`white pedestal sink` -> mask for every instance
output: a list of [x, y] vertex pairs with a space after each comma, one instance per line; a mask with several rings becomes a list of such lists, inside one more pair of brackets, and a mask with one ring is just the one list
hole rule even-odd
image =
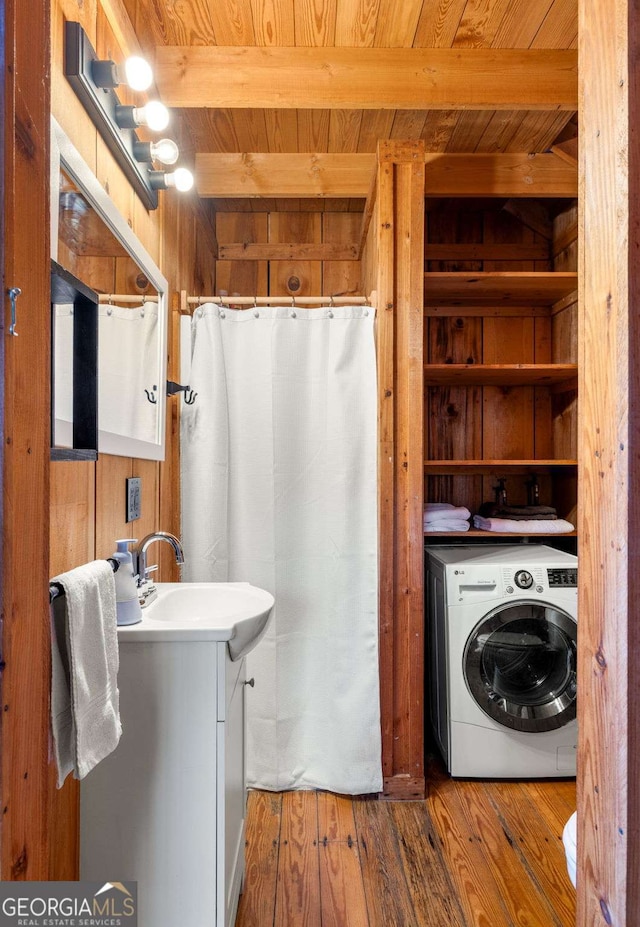
[[244, 755], [244, 708], [246, 687], [245, 654], [257, 644], [266, 628], [274, 601], [269, 593], [245, 583], [223, 584], [157, 584], [158, 597], [143, 610], [143, 620], [137, 625], [118, 628], [120, 667], [118, 677], [123, 735], [116, 751], [96, 767], [81, 784], [81, 879], [90, 881], [131, 880], [138, 882], [139, 927], [233, 927], [244, 869], [245, 766]]
[[121, 643], [129, 640], [146, 641], [227, 641], [232, 661], [240, 660], [257, 644], [266, 629], [274, 600], [271, 594], [248, 583], [157, 583], [158, 597], [143, 609], [143, 620], [135, 625], [119, 627], [118, 634]]

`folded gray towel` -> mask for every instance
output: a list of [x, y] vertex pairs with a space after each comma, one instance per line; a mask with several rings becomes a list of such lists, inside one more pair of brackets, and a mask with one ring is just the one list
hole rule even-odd
[[106, 560], [99, 560], [59, 575], [52, 580], [62, 585], [66, 595], [55, 598], [51, 609], [52, 637], [51, 720], [55, 754], [58, 770], [58, 789], [71, 771], [80, 780], [102, 759], [114, 750], [120, 738], [119, 695], [117, 687], [118, 651], [114, 571]]

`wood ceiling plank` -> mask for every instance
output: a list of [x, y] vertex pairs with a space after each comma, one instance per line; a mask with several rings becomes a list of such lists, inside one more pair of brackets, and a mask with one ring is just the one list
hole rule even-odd
[[201, 196], [231, 197], [240, 196], [294, 197], [325, 196], [339, 197], [366, 196], [375, 162], [374, 154], [270, 154], [258, 153], [248, 154], [198, 153], [196, 157], [197, 188]]
[[[264, 118], [268, 144], [268, 151], [277, 152], [298, 151], [298, 123], [296, 110], [279, 110], [269, 109], [264, 111]], [[256, 150], [254, 145], [251, 150]]]
[[520, 111], [495, 111], [484, 132], [477, 143], [475, 151], [483, 153], [493, 153], [505, 150], [509, 142], [521, 124], [526, 114]]
[[170, 46], [156, 48], [156, 80], [165, 104], [175, 107], [358, 109], [512, 109], [576, 111], [577, 107], [577, 54], [570, 50], [459, 48], [452, 49], [334, 48], [310, 48], [202, 47]]
[[520, 125], [504, 149], [509, 152], [520, 151], [537, 151], [542, 152], [548, 150], [561, 130], [571, 118], [571, 113], [549, 113], [531, 112], [526, 114]]
[[374, 40], [375, 47], [392, 48], [409, 48], [413, 46], [415, 36], [424, 0], [380, 0], [379, 11]]
[[512, 0], [467, 0], [453, 44], [454, 47], [490, 47]]
[[295, 13], [295, 43], [297, 47], [306, 46], [310, 47], [323, 46], [333, 46], [335, 37], [337, 0], [296, 0], [294, 5]]
[[424, 2], [422, 12], [419, 20], [414, 43], [414, 47], [449, 47], [453, 44], [464, 9], [466, 5], [466, 0], [439, 0], [439, 2]]
[[253, 19], [250, 5], [243, 0], [225, 0], [224, 3], [217, 2], [205, 4], [209, 9], [217, 43], [221, 45], [238, 46], [254, 45], [256, 41]]
[[461, 113], [460, 117], [452, 132], [447, 145], [447, 150], [453, 152], [473, 152], [476, 148], [479, 141], [482, 137], [494, 115], [492, 111], [473, 111]]
[[447, 148], [450, 138], [456, 127], [461, 116], [460, 110], [452, 110], [440, 111], [436, 110], [428, 113], [421, 138], [425, 141], [426, 151], [435, 152], [439, 151], [444, 152]]
[[530, 47], [542, 22], [549, 11], [554, 0], [511, 0], [492, 43], [493, 48], [526, 48]]
[[428, 153], [426, 157], [426, 173], [425, 194], [444, 196], [511, 196], [528, 197], [577, 196], [577, 170], [553, 154], [542, 154], [530, 155], [521, 153], [495, 155], [473, 154], [448, 154]]
[[578, 28], [578, 13], [576, 0], [555, 0], [531, 44], [531, 48], [571, 48], [576, 46]]
[[356, 152], [362, 118], [362, 112], [358, 110], [332, 110], [330, 114], [328, 152]]
[[390, 134], [395, 116], [395, 112], [391, 110], [368, 110], [363, 112], [357, 148], [358, 152], [375, 152], [377, 148], [377, 144], [378, 140], [388, 138]]
[[390, 139], [418, 139], [422, 137], [427, 114], [425, 110], [400, 110], [395, 114], [391, 131], [388, 136]]
[[294, 0], [250, 0], [256, 44], [263, 46], [295, 46], [294, 7]]
[[376, 27], [379, 14], [380, 0], [342, 0], [337, 9], [335, 37], [335, 45], [342, 47], [372, 47], [374, 43]]
[[297, 110], [298, 128], [298, 151], [303, 152], [328, 151], [330, 110]]

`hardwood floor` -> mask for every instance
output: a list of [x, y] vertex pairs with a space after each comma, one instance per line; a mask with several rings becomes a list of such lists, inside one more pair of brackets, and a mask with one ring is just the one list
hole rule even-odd
[[425, 802], [389, 802], [341, 796], [323, 792], [250, 793], [247, 832], [247, 871], [236, 927], [525, 927], [572, 927], [575, 922], [575, 893], [568, 878], [561, 836], [564, 823], [575, 808], [575, 783], [568, 781], [520, 782], [450, 780], [435, 761], [429, 766], [429, 795]]

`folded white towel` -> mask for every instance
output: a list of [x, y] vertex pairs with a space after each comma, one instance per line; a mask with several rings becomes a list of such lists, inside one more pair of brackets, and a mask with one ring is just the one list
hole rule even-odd
[[55, 754], [58, 770], [58, 789], [71, 771], [80, 780], [102, 759], [114, 750], [120, 738], [119, 695], [117, 687], [118, 651], [114, 571], [106, 560], [99, 560], [59, 575], [51, 581], [62, 584], [66, 594], [55, 598], [51, 609], [52, 635], [51, 720]]
[[461, 506], [456, 506], [446, 503], [427, 503], [424, 507], [424, 520], [431, 522], [452, 520], [450, 518], [461, 519], [469, 519], [471, 514], [468, 508]]
[[424, 524], [424, 532], [445, 532], [468, 531], [470, 527], [470, 524], [468, 520], [458, 519], [452, 519], [444, 521], [426, 521]]
[[575, 530], [573, 525], [567, 521], [561, 519], [549, 520], [518, 520], [498, 518], [486, 518], [476, 515], [472, 518], [474, 525], [477, 529], [489, 531], [522, 534], [536, 533], [541, 534], [558, 534], [571, 532]]

